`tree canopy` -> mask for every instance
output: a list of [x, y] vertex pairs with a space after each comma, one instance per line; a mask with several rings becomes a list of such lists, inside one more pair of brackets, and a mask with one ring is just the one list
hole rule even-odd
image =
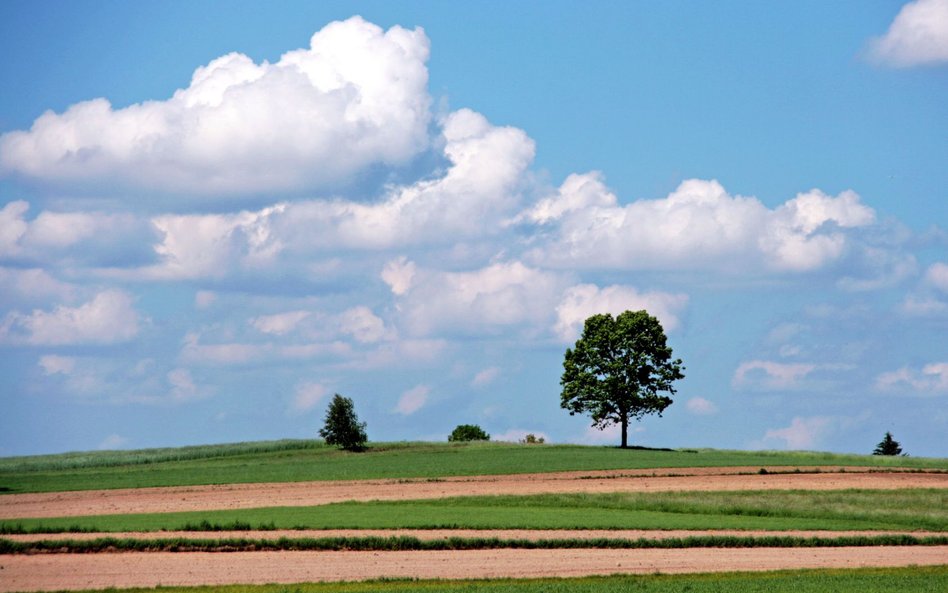
[[887, 431], [883, 439], [876, 447], [873, 452], [873, 455], [890, 455], [892, 456], [902, 454], [902, 449], [899, 443], [893, 439], [891, 433]]
[[363, 451], [368, 438], [365, 431], [366, 423], [360, 423], [354, 409], [353, 400], [336, 393], [328, 406], [323, 428], [319, 430], [319, 434], [324, 438], [327, 444], [336, 445], [343, 449], [351, 451]]
[[597, 314], [586, 319], [582, 334], [573, 347], [566, 350], [563, 366], [561, 406], [572, 414], [589, 414], [596, 428], [602, 429], [611, 424], [618, 424], [621, 428], [621, 447], [628, 447], [628, 426], [631, 419], [639, 419], [648, 414], [661, 414], [673, 401], [669, 396], [677, 393], [672, 382], [684, 378], [681, 359], [672, 359], [672, 350], [667, 344], [667, 338], [659, 321], [644, 310], [623, 312], [614, 318], [611, 314]]
[[461, 424], [456, 427], [448, 437], [448, 441], [472, 441], [481, 440], [486, 441], [490, 440], [490, 435], [483, 430], [479, 425]]

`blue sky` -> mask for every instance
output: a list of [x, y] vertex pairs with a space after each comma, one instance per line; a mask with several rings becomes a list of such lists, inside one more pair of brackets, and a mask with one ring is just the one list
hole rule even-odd
[[0, 8], [0, 272], [0, 455], [315, 436], [332, 393], [351, 396], [372, 440], [442, 440], [459, 423], [478, 423], [496, 438], [515, 440], [530, 432], [559, 443], [616, 444], [615, 431], [598, 432], [558, 407], [562, 358], [588, 314], [646, 308], [660, 319], [687, 371], [671, 408], [632, 426], [631, 443], [653, 446], [869, 452], [887, 430], [913, 455], [948, 456], [948, 108], [948, 1], [896, 2], [481, 2], [4, 2]]

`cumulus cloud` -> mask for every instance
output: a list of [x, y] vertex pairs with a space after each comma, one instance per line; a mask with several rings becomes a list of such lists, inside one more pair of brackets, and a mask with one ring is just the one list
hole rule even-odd
[[340, 329], [343, 334], [350, 336], [358, 342], [366, 344], [378, 342], [386, 336], [386, 330], [384, 321], [373, 313], [367, 306], [357, 306], [344, 311], [339, 317]]
[[[443, 121], [444, 154], [450, 164], [442, 176], [391, 188], [381, 200], [371, 204], [342, 200], [327, 201], [315, 200], [292, 203], [281, 216], [274, 217], [274, 224], [280, 234], [294, 249], [309, 251], [315, 248], [383, 249], [439, 242], [454, 242], [463, 237], [484, 237], [500, 232], [504, 220], [519, 207], [519, 187], [534, 155], [534, 143], [521, 129], [493, 126], [482, 115], [467, 109], [461, 109], [446, 116]], [[405, 280], [410, 283], [410, 270], [397, 260], [383, 271], [383, 278], [394, 288], [403, 289]], [[399, 278], [401, 283], [391, 284]]]
[[58, 306], [51, 311], [35, 310], [29, 314], [11, 312], [0, 326], [0, 341], [4, 341], [37, 345], [106, 344], [125, 342], [134, 338], [139, 332], [140, 316], [134, 308], [132, 296], [118, 290], [106, 290], [98, 294], [90, 301], [77, 307]]
[[811, 417], [794, 417], [788, 427], [767, 430], [764, 436], [764, 444], [771, 443], [779, 443], [781, 448], [794, 450], [811, 449], [815, 448], [828, 433], [831, 426], [831, 419], [823, 416], [815, 416]]
[[817, 365], [801, 363], [782, 363], [763, 360], [753, 360], [741, 363], [734, 373], [732, 380], [732, 387], [743, 389], [764, 389], [769, 390], [797, 388], [801, 381], [817, 369]]
[[357, 16], [342, 22], [331, 23], [312, 36], [310, 47], [286, 52], [277, 62], [256, 64], [247, 56], [233, 52], [196, 69], [189, 85], [164, 101], [148, 101], [117, 110], [103, 97], [75, 104], [62, 113], [45, 112], [28, 131], [13, 131], [0, 136], [0, 171], [55, 184], [87, 184], [100, 189], [111, 185], [210, 195], [289, 191], [337, 184], [375, 163], [402, 165], [427, 146], [430, 98], [426, 91], [429, 42], [422, 29], [407, 30], [397, 26], [385, 31]]
[[401, 394], [396, 406], [395, 411], [400, 414], [406, 416], [413, 414], [426, 404], [430, 391], [430, 387], [423, 385], [419, 385]]
[[937, 394], [948, 393], [948, 362], [936, 362], [924, 365], [921, 369], [916, 369], [906, 366], [897, 370], [880, 374], [875, 381], [876, 388], [881, 391], [892, 392], [909, 392], [919, 394]]
[[328, 395], [329, 391], [325, 386], [319, 383], [305, 382], [298, 385], [295, 389], [291, 406], [292, 410], [296, 412], [306, 412], [312, 409], [322, 400]]
[[871, 54], [878, 62], [895, 67], [907, 67], [948, 62], [948, 0], [916, 0], [903, 6], [885, 34], [871, 42]]
[[690, 413], [696, 415], [712, 415], [718, 413], [718, 407], [711, 401], [701, 397], [691, 397], [686, 403], [686, 410]]
[[742, 271], [749, 266], [778, 271], [801, 272], [818, 269], [842, 257], [851, 241], [845, 231], [873, 224], [875, 212], [861, 203], [858, 194], [847, 190], [834, 198], [816, 190], [800, 194], [775, 209], [769, 209], [754, 197], [730, 196], [718, 182], [693, 179], [682, 182], [677, 189], [664, 199], [637, 201], [621, 206], [596, 173], [583, 176], [572, 176], [560, 187], [558, 195], [544, 200], [519, 216], [549, 228], [547, 244], [532, 251], [529, 259], [567, 267], [635, 269], [703, 269], [709, 267]]
[[72, 373], [75, 369], [76, 363], [76, 359], [73, 357], [54, 355], [45, 355], [40, 358], [38, 363], [46, 375], [53, 375], [57, 374], [68, 375]]
[[208, 392], [199, 388], [194, 381], [190, 371], [184, 368], [176, 368], [166, 373], [166, 378], [167, 382], [170, 387], [169, 394], [170, 399], [175, 402], [183, 402], [201, 398], [207, 395]]
[[9, 268], [0, 266], [0, 304], [4, 304], [16, 302], [25, 302], [34, 303], [38, 300], [52, 299], [60, 301], [70, 300], [74, 297], [76, 290], [72, 284], [60, 281], [42, 268]]
[[113, 450], [125, 448], [129, 442], [129, 438], [116, 434], [111, 434], [100, 442], [97, 448], [99, 450]]
[[396, 259], [389, 261], [382, 270], [381, 277], [395, 295], [404, 295], [411, 287], [416, 269], [414, 262], [408, 261], [407, 256], [401, 256]]
[[554, 330], [559, 339], [565, 342], [572, 342], [580, 335], [585, 320], [592, 315], [602, 313], [619, 314], [627, 310], [645, 310], [658, 319], [666, 331], [673, 331], [680, 326], [680, 315], [688, 301], [687, 295], [658, 292], [641, 293], [633, 287], [613, 285], [601, 289], [593, 284], [581, 284], [567, 289], [556, 309], [557, 318]]
[[250, 324], [259, 331], [264, 333], [276, 335], [283, 335], [291, 331], [303, 320], [311, 314], [309, 311], [292, 311], [283, 313], [256, 317], [250, 320]]
[[494, 382], [500, 376], [500, 369], [497, 367], [489, 367], [477, 372], [471, 382], [472, 387], [482, 387]]
[[502, 433], [496, 433], [491, 435], [491, 440], [499, 442], [505, 442], [518, 443], [524, 440], [527, 435], [531, 434], [538, 439], [542, 438], [545, 443], [550, 443], [550, 438], [546, 433], [541, 431], [517, 428], [512, 428]]
[[562, 280], [558, 275], [527, 266], [517, 261], [495, 263], [480, 269], [464, 272], [444, 272], [429, 270], [421, 271], [416, 285], [398, 301], [402, 310], [402, 323], [412, 334], [422, 335], [440, 331], [485, 335], [525, 326], [538, 327], [544, 325], [551, 314], [558, 294], [562, 291]]
[[936, 262], [929, 267], [925, 275], [925, 281], [930, 285], [943, 293], [948, 294], [948, 264], [940, 262]]

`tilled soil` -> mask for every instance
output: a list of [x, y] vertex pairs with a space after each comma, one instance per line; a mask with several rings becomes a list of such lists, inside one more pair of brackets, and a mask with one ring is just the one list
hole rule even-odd
[[948, 546], [929, 547], [777, 548], [724, 549], [720, 548], [623, 550], [580, 549], [560, 550], [480, 550], [452, 552], [281, 552], [68, 554], [0, 556], [0, 592], [102, 588], [107, 587], [151, 587], [159, 585], [201, 585], [283, 583], [360, 580], [385, 577], [422, 578], [576, 577], [597, 574], [627, 574], [747, 571], [807, 568], [849, 568], [879, 566], [941, 565], [948, 561]]
[[802, 489], [807, 490], [931, 488], [948, 488], [948, 472], [927, 473], [869, 470], [865, 468], [821, 468], [819, 473], [792, 472], [795, 468], [769, 467], [767, 475], [756, 473], [760, 468], [737, 467], [733, 468], [709, 468], [599, 471], [463, 477], [437, 479], [333, 481], [221, 485], [0, 495], [0, 518], [83, 516], [105, 514], [148, 513], [285, 506], [307, 506], [354, 500], [400, 500], [482, 495], [523, 495], [544, 493], [693, 491]]
[[[0, 592], [81, 589], [112, 587], [359, 580], [384, 577], [445, 578], [540, 577], [624, 573], [741, 571], [835, 567], [939, 565], [948, 563], [948, 546], [906, 547], [759, 548], [726, 549], [718, 548], [619, 550], [592, 549], [431, 551], [417, 552], [315, 552], [135, 553], [0, 555]], [[790, 489], [821, 490], [848, 489], [948, 488], [947, 473], [891, 472], [870, 471], [863, 468], [820, 468], [818, 473], [792, 473], [794, 468], [768, 468], [768, 474], [757, 474], [757, 467], [607, 471], [411, 480], [378, 480], [273, 484], [250, 484], [11, 495], [0, 496], [0, 519], [309, 505], [351, 500], [390, 500], [472, 495], [578, 492], [633, 492]], [[188, 537], [218, 539], [225, 537], [306, 537], [407, 535], [422, 538], [475, 537], [522, 539], [685, 537], [693, 535], [792, 535], [815, 537], [882, 534], [878, 532], [651, 531], [401, 530], [322, 531], [107, 534], [118, 537]], [[76, 539], [104, 534], [9, 536], [18, 539]]]

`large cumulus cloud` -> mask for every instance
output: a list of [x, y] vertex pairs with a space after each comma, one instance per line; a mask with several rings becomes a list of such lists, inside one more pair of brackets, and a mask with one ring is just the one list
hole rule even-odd
[[189, 86], [168, 99], [115, 108], [104, 97], [76, 104], [63, 113], [45, 112], [28, 131], [13, 131], [0, 136], [0, 171], [56, 185], [137, 188], [202, 195], [237, 194], [308, 189], [339, 183], [374, 164], [396, 165], [405, 163], [427, 146], [430, 98], [426, 90], [429, 43], [423, 31], [393, 27], [387, 31], [358, 17], [328, 25], [312, 37], [310, 47], [287, 52], [275, 63], [256, 63], [243, 54], [230, 53], [196, 69]]

